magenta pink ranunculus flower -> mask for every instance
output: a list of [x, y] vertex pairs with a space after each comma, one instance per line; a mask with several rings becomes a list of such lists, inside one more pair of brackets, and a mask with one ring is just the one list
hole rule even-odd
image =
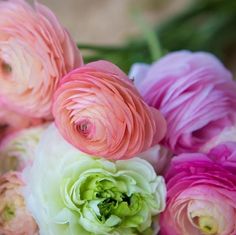
[[[205, 145], [215, 137], [221, 133], [224, 129], [235, 125], [236, 107], [236, 84], [232, 79], [232, 75], [222, 64], [217, 58], [210, 54], [201, 52], [196, 53], [192, 53], [188, 51], [182, 51], [169, 54], [149, 67], [142, 68], [140, 72], [142, 77], [138, 75], [138, 65], [134, 74], [136, 74], [135, 84], [148, 104], [160, 110], [166, 118], [168, 129], [163, 143], [169, 147], [173, 152], [177, 153], [201, 151], [205, 151]], [[211, 146], [214, 146], [215, 140]]]
[[36, 2], [33, 8], [25, 0], [10, 0], [6, 1], [0, 1], [0, 102], [5, 104], [11, 110], [22, 114], [29, 117], [44, 118], [51, 118], [51, 114], [52, 96], [59, 83], [60, 78], [76, 67], [82, 64], [82, 60], [79, 51], [67, 32], [60, 24], [55, 16], [47, 7]]
[[26, 206], [22, 192], [21, 192], [24, 185], [18, 172], [9, 172], [0, 177], [0, 235], [38, 235], [38, 227], [35, 221], [28, 211]]
[[236, 235], [236, 170], [236, 143], [229, 142], [218, 146], [211, 150], [208, 154], [194, 153], [187, 153], [174, 157], [166, 175], [167, 187], [167, 207], [161, 218], [161, 235]]
[[129, 158], [147, 149], [158, 142], [163, 138], [166, 131], [166, 123], [161, 113], [157, 110], [148, 106], [143, 100], [132, 83], [124, 73], [117, 67], [111, 63], [106, 61], [98, 61], [86, 65], [71, 72], [62, 79], [59, 87], [56, 92], [54, 97], [53, 112], [56, 124], [59, 130], [66, 140], [82, 151], [93, 155], [113, 159]]

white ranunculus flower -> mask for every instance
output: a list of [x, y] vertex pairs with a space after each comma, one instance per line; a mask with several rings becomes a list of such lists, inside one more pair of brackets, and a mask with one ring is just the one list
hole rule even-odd
[[91, 235], [95, 234], [104, 235], [128, 235], [143, 234], [148, 235], [158, 233], [153, 229], [158, 229], [158, 214], [164, 210], [165, 206], [166, 192], [166, 188], [163, 177], [157, 176], [152, 166], [146, 161], [139, 158], [135, 158], [127, 160], [112, 161], [90, 157], [71, 146], [60, 136], [53, 124], [44, 134], [38, 147], [35, 160], [32, 167], [25, 169], [24, 176], [27, 185], [24, 191], [25, 199], [29, 209], [35, 218], [40, 228], [40, 235]]
[[0, 174], [6, 172], [10, 170], [14, 170], [21, 171], [26, 165], [31, 164], [34, 158], [35, 152], [35, 150], [38, 144], [42, 134], [45, 130], [48, 125], [49, 124], [45, 124], [35, 127], [33, 127], [21, 130], [10, 134], [1, 142], [0, 147]]

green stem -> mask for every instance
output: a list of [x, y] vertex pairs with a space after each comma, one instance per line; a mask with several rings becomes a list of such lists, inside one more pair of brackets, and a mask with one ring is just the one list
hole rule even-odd
[[152, 60], [153, 61], [155, 61], [159, 59], [163, 56], [161, 44], [158, 37], [155, 32], [145, 20], [139, 11], [135, 11], [133, 15], [141, 30], [142, 31], [147, 43]]

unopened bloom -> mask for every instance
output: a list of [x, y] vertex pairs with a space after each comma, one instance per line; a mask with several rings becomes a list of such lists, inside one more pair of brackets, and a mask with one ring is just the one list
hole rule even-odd
[[0, 177], [0, 235], [34, 235], [38, 234], [38, 228], [33, 218], [29, 213], [26, 207], [25, 203], [24, 198], [21, 191], [24, 184], [20, 178], [18, 173], [14, 172], [10, 172]]
[[24, 194], [29, 208], [38, 223], [41, 234], [46, 235], [82, 234], [87, 235], [94, 234], [117, 235], [154, 234], [154, 224], [158, 230], [158, 214], [164, 210], [166, 190], [163, 177], [157, 176], [151, 165], [146, 161], [138, 158], [134, 158], [127, 160], [110, 161], [103, 159], [93, 158], [81, 152], [65, 141], [60, 135], [55, 126], [51, 126], [44, 134], [37, 150], [36, 158], [31, 168], [26, 168], [24, 174], [24, 178], [27, 184]]
[[161, 235], [236, 235], [236, 229], [235, 223], [236, 219], [236, 143], [231, 142], [229, 143], [220, 145], [213, 149], [208, 154], [194, 153], [190, 153], [182, 154], [173, 158], [172, 162], [166, 176], [167, 184], [167, 207], [161, 218]]
[[210, 54], [201, 52], [193, 53], [186, 51], [181, 51], [168, 54], [148, 68], [143, 69], [139, 71], [139, 66], [136, 67], [136, 77], [134, 81], [138, 89], [148, 104], [159, 109], [163, 114], [167, 121], [168, 129], [163, 143], [171, 149], [175, 153], [179, 153], [201, 151], [205, 151], [205, 145], [215, 137], [221, 133], [224, 129], [235, 125], [236, 121], [235, 117], [236, 103], [236, 84], [232, 79], [232, 75], [217, 58]]
[[82, 62], [79, 52], [66, 30], [62, 27], [55, 16], [47, 7], [36, 2], [33, 8], [25, 0], [10, 0], [6, 1], [0, 1], [0, 100], [13, 111], [17, 112], [29, 117], [46, 118], [51, 118], [51, 112], [52, 96], [59, 83], [60, 78], [66, 74], [75, 67], [79, 66]]
[[66, 140], [79, 149], [91, 155], [100, 156], [111, 159], [130, 158], [136, 154], [144, 151], [158, 142], [163, 138], [166, 131], [166, 123], [162, 115], [158, 110], [151, 108], [145, 103], [132, 83], [124, 73], [117, 67], [111, 63], [106, 61], [98, 61], [86, 65], [71, 72], [62, 79], [59, 87], [54, 95], [53, 111], [55, 122], [59, 130]]

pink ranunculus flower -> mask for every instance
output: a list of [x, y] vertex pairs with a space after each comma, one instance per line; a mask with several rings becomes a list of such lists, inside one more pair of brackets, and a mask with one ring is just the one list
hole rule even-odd
[[[210, 54], [202, 52], [194, 53], [187, 51], [179, 51], [167, 55], [155, 63], [148, 69], [142, 70], [142, 79], [138, 74], [135, 80], [135, 84], [148, 104], [160, 110], [163, 114], [167, 121], [168, 129], [163, 143], [171, 149], [175, 153], [193, 152], [203, 150], [206, 143], [219, 134], [226, 128], [235, 125], [236, 107], [236, 84], [232, 79], [232, 75], [222, 64], [217, 58]], [[132, 72], [131, 76], [138, 73]]]
[[145, 103], [132, 83], [124, 73], [117, 67], [111, 63], [106, 61], [98, 61], [86, 65], [71, 72], [62, 79], [59, 87], [54, 96], [53, 111], [55, 122], [59, 130], [66, 140], [82, 151], [91, 155], [100, 156], [111, 159], [129, 158], [147, 149], [158, 142], [163, 138], [166, 131], [166, 123], [162, 115], [158, 110], [151, 108]]
[[166, 210], [161, 217], [161, 235], [236, 235], [236, 147], [236, 143], [230, 142], [218, 146], [211, 150], [208, 154], [196, 153], [187, 153], [174, 157], [166, 175], [167, 187], [167, 206]]
[[38, 235], [38, 227], [33, 218], [27, 210], [25, 203], [24, 198], [21, 192], [24, 184], [20, 178], [19, 174], [16, 172], [10, 172], [0, 177], [0, 235]]
[[60, 24], [52, 12], [46, 7], [36, 2], [33, 8], [25, 0], [10, 0], [6, 1], [0, 1], [0, 101], [12, 110], [29, 117], [44, 118], [51, 118], [51, 114], [52, 96], [59, 83], [60, 78], [76, 67], [82, 64], [82, 60], [79, 51], [67, 32]]

